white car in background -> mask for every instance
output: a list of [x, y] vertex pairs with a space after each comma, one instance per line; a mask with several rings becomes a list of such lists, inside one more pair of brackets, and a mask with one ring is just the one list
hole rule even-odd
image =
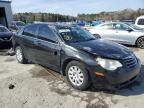
[[144, 29], [144, 16], [141, 16], [137, 18], [135, 22], [135, 25], [140, 27]]
[[138, 27], [133, 24], [118, 22], [106, 22], [108, 23], [103, 23], [90, 29], [90, 32], [97, 38], [108, 39], [106, 40], [114, 41], [118, 43], [132, 45], [137, 45], [137, 47], [142, 48], [144, 48], [144, 30]]

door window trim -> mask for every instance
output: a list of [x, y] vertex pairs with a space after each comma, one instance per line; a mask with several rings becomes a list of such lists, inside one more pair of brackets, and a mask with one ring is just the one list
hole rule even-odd
[[[25, 27], [24, 26], [22, 33], [20, 33], [24, 36], [30, 37], [33, 38], [37, 38], [37, 34], [36, 36], [38, 28], [38, 26], [36, 25], [29, 25]], [[33, 35], [28, 35], [24, 34], [25, 29], [31, 26], [36, 26], [36, 29]]]
[[[55, 33], [56, 39], [56, 41], [43, 37], [40, 37], [39, 34], [40, 25], [41, 27], [42, 25], [41, 23], [39, 26], [38, 24], [36, 36], [37, 38], [38, 39], [42, 41], [44, 41], [54, 44], [60, 44], [60, 42], [57, 35]], [[43, 25], [47, 25], [48, 27], [53, 33], [54, 35], [54, 32], [47, 24], [43, 24]]]

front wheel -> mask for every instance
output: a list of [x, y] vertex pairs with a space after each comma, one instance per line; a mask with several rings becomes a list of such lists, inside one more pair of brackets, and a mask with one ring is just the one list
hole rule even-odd
[[83, 64], [77, 61], [73, 61], [69, 63], [66, 68], [66, 75], [67, 79], [71, 85], [75, 88], [79, 90], [85, 90], [89, 88], [90, 84], [90, 82], [88, 72], [85, 68]]
[[144, 37], [139, 37], [141, 38], [138, 38], [136, 43], [137, 47], [144, 49]]

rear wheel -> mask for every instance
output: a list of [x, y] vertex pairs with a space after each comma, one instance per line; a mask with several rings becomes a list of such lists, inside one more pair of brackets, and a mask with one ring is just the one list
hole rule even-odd
[[137, 39], [136, 43], [137, 47], [144, 49], [144, 37], [141, 37]]
[[90, 82], [88, 72], [85, 68], [83, 64], [77, 61], [73, 61], [69, 63], [66, 68], [66, 75], [67, 79], [71, 85], [75, 88], [79, 90], [85, 90], [89, 88], [90, 84]]
[[25, 58], [21, 47], [19, 46], [17, 46], [15, 50], [16, 56], [16, 58], [18, 62], [23, 64], [27, 63], [27, 62], [26, 58]]
[[100, 39], [102, 37], [98, 34], [94, 34], [94, 36], [96, 39]]

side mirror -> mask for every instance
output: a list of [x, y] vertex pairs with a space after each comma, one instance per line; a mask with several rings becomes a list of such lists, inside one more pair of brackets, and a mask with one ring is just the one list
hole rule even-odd
[[134, 31], [131, 29], [126, 30], [129, 32], [130, 32]]

